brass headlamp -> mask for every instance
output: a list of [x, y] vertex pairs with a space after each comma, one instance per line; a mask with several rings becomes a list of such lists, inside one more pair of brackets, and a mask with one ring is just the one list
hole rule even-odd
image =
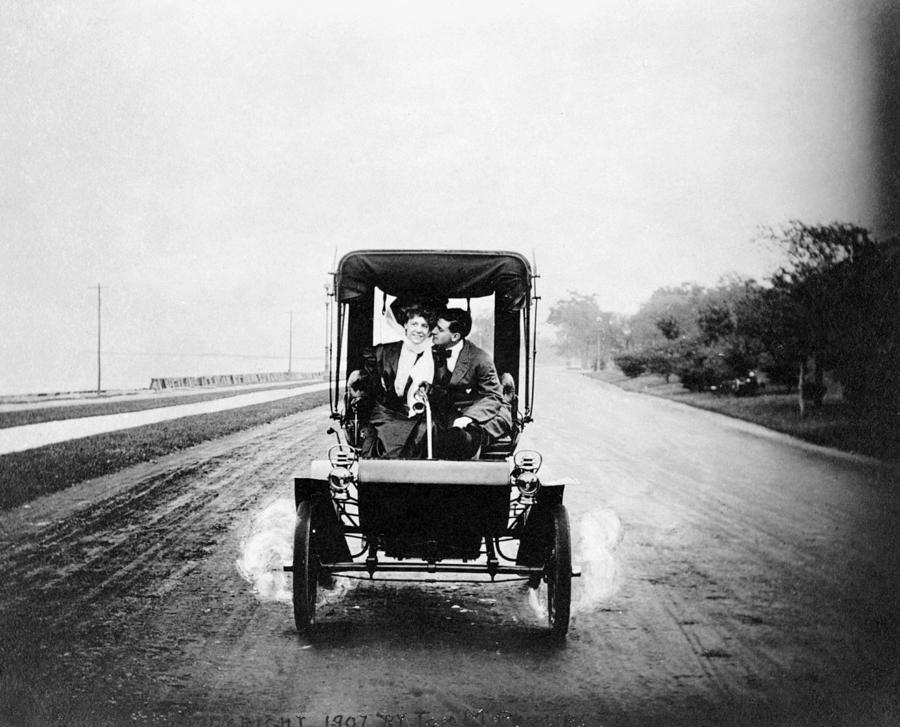
[[542, 457], [538, 452], [531, 450], [522, 450], [515, 454], [513, 462], [514, 466], [510, 476], [511, 481], [520, 491], [522, 498], [531, 499], [536, 495], [541, 485], [537, 473], [542, 463]]

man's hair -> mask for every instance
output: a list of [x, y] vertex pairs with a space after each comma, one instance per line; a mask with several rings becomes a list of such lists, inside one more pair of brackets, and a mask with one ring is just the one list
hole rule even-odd
[[466, 338], [470, 333], [472, 326], [472, 321], [471, 314], [466, 310], [459, 308], [449, 308], [442, 311], [438, 314], [438, 318], [446, 320], [449, 324], [449, 330], [453, 333], [459, 333], [462, 338]]

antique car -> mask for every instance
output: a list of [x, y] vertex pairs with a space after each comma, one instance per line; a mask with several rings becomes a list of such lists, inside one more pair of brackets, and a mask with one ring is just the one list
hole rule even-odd
[[[308, 474], [293, 478], [296, 513], [292, 571], [294, 616], [297, 630], [305, 634], [315, 628], [317, 589], [337, 576], [378, 579], [386, 574], [436, 574], [450, 581], [477, 578], [487, 584], [519, 579], [536, 589], [545, 586], [549, 634], [563, 639], [569, 627], [573, 570], [569, 524], [561, 483], [542, 482], [538, 473], [543, 459], [538, 452], [518, 448], [521, 431], [532, 419], [536, 330], [536, 276], [526, 257], [514, 252], [366, 250], [347, 253], [336, 266], [328, 294], [330, 407], [334, 425], [328, 431], [338, 439], [322, 459], [311, 462]], [[362, 367], [364, 352], [383, 333], [381, 319], [390, 297], [435, 297], [468, 306], [478, 302], [486, 312], [477, 321], [493, 321], [484, 338], [493, 340], [492, 356], [497, 371], [505, 384], [513, 424], [511, 434], [485, 445], [474, 459], [460, 461], [434, 458], [429, 440], [428, 457], [416, 459], [360, 458], [358, 413], [347, 395], [347, 374]]]

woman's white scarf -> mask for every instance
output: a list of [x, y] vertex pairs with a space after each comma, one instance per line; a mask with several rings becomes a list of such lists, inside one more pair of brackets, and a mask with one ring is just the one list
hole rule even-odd
[[[414, 395], [423, 382], [431, 386], [434, 376], [434, 364], [432, 352], [431, 340], [428, 339], [421, 344], [415, 344], [404, 338], [400, 355], [395, 383], [395, 391], [398, 396], [402, 397], [406, 391], [406, 403], [409, 416], [413, 416]], [[406, 351], [408, 358], [403, 355]]]

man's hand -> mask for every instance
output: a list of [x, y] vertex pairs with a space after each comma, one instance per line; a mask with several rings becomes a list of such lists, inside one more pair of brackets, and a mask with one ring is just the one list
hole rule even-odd
[[472, 418], [466, 416], [462, 416], [454, 419], [452, 426], [454, 427], [463, 429], [473, 422]]

